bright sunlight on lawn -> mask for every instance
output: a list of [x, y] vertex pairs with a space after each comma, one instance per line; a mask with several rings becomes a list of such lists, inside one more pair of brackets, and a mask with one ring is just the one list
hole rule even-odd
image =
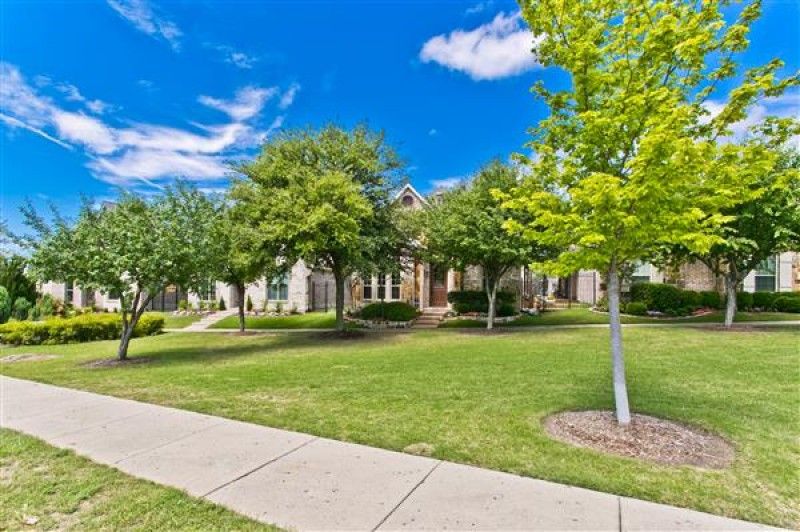
[[31, 437], [8, 430], [0, 429], [0, 530], [36, 529], [127, 530], [276, 530], [245, 518], [214, 504], [191, 497], [179, 491], [134, 478], [109, 467], [96, 464], [69, 451], [57, 449]]
[[[250, 316], [246, 317], [246, 329], [303, 329], [307, 328], [322, 329], [331, 329], [335, 328], [335, 312], [331, 311], [329, 312], [310, 312], [303, 314], [297, 314], [285, 316]], [[212, 325], [211, 328], [234, 329], [238, 329], [239, 325], [239, 319], [237, 315], [227, 317]]]
[[[63, 356], [45, 361], [0, 364], [1, 373], [397, 450], [414, 443], [432, 444], [435, 457], [756, 521], [793, 527], [800, 516], [797, 441], [800, 436], [797, 413], [800, 408], [800, 330], [787, 328], [776, 330], [705, 330], [680, 328], [626, 329], [625, 334], [632, 410], [707, 428], [731, 440], [737, 452], [730, 469], [710, 471], [687, 467], [672, 467], [602, 454], [553, 441], [542, 431], [541, 420], [550, 413], [566, 410], [611, 409], [612, 405], [607, 329], [514, 331], [486, 334], [482, 331], [428, 331], [415, 334], [367, 334], [360, 338], [333, 339], [326, 333], [256, 336], [178, 333], [134, 340], [131, 356], [149, 358], [149, 363], [104, 369], [88, 369], [80, 364], [91, 359], [115, 356], [116, 342], [24, 348], [24, 352], [43, 352]], [[21, 351], [5, 348], [3, 355]]]

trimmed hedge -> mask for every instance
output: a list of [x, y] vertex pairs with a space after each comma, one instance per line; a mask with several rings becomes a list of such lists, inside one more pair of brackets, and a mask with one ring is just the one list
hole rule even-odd
[[736, 298], [737, 308], [738, 311], [750, 311], [753, 307], [754, 298], [753, 293], [747, 292], [737, 292]]
[[690, 313], [702, 305], [702, 296], [697, 292], [682, 290], [669, 284], [653, 283], [636, 283], [631, 286], [630, 297], [631, 301], [644, 303], [647, 309], [668, 314], [682, 315]]
[[774, 308], [775, 300], [782, 295], [778, 292], [754, 292], [753, 297], [752, 306], [757, 309], [764, 310], [768, 310]]
[[700, 292], [700, 296], [701, 306], [707, 308], [720, 309], [724, 308], [724, 299], [722, 295], [718, 292], [714, 291], [704, 291]]
[[647, 314], [647, 308], [645, 304], [641, 302], [634, 301], [627, 304], [625, 308], [625, 313], [632, 315], [639, 315], [639, 316]]
[[[483, 291], [466, 290], [464, 291], [452, 291], [448, 293], [447, 298], [448, 302], [452, 304], [454, 311], [460, 314], [471, 313], [488, 313], [489, 304], [487, 294]], [[496, 295], [496, 316], [509, 316], [515, 314], [513, 306], [516, 299], [515, 293], [504, 291], [498, 291]]]
[[794, 293], [791, 293], [779, 296], [774, 301], [773, 305], [774, 309], [780, 312], [795, 313], [800, 313], [800, 294]]
[[[49, 345], [86, 342], [100, 340], [109, 340], [122, 338], [122, 323], [121, 316], [117, 314], [84, 314], [70, 318], [54, 318], [39, 322], [31, 321], [13, 321], [0, 326], [0, 342], [7, 344], [20, 345], [35, 345], [44, 344]], [[134, 330], [134, 337], [148, 336], [160, 333], [164, 326], [164, 317], [157, 314], [144, 314], [140, 319]]]
[[368, 320], [381, 320], [403, 322], [412, 320], [417, 316], [417, 312], [416, 308], [409, 304], [404, 302], [379, 302], [366, 305], [360, 310], [359, 315], [361, 319]]

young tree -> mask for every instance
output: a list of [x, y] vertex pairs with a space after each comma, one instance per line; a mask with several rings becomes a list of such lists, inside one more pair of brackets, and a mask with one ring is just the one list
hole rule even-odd
[[15, 302], [18, 298], [23, 298], [31, 303], [36, 302], [37, 296], [36, 281], [26, 274], [27, 261], [24, 257], [18, 255], [0, 257], [0, 286], [4, 286], [8, 290], [11, 300]]
[[136, 325], [153, 297], [171, 285], [196, 289], [213, 274], [214, 245], [212, 228], [216, 215], [214, 205], [200, 192], [182, 183], [151, 200], [123, 191], [116, 203], [98, 208], [86, 200], [74, 223], [57, 216], [54, 225], [49, 225], [29, 204], [22, 209], [28, 226], [36, 232], [36, 236], [19, 239], [31, 248], [31, 269], [40, 280], [73, 281], [86, 289], [119, 294], [122, 317], [122, 335], [118, 351], [118, 359], [126, 360], [129, 343]]
[[350, 131], [331, 125], [317, 131], [292, 131], [284, 133], [266, 144], [257, 160], [241, 167], [240, 171], [248, 178], [251, 193], [238, 196], [246, 207], [257, 214], [258, 224], [255, 228], [269, 241], [281, 243], [287, 265], [300, 258], [310, 266], [328, 269], [334, 275], [336, 290], [336, 326], [338, 331], [344, 331], [344, 303], [346, 278], [352, 274], [372, 272], [376, 265], [398, 264], [403, 245], [402, 234], [396, 227], [391, 192], [395, 186], [401, 165], [393, 149], [387, 145], [382, 134], [374, 133], [361, 125]]
[[778, 80], [775, 73], [783, 64], [778, 60], [745, 73], [742, 84], [731, 91], [726, 108], [709, 122], [704, 104], [719, 84], [739, 74], [733, 55], [746, 49], [748, 28], [760, 13], [757, 1], [743, 8], [734, 24], [726, 24], [722, 2], [680, 2], [609, 0], [586, 0], [582, 2], [542, 1], [524, 3], [523, 14], [534, 35], [541, 37], [536, 56], [543, 65], [561, 67], [572, 79], [567, 89], [551, 93], [538, 83], [534, 89], [550, 108], [550, 116], [539, 123], [530, 146], [537, 154], [530, 176], [507, 205], [534, 219], [509, 223], [510, 230], [521, 230], [528, 238], [565, 250], [544, 265], [553, 273], [566, 274], [582, 268], [597, 269], [607, 275], [614, 391], [617, 421], [624, 425], [630, 421], [620, 326], [620, 269], [627, 263], [648, 258], [661, 246], [675, 242], [702, 254], [719, 241], [715, 233], [725, 218], [719, 213], [743, 198], [740, 177], [728, 167], [706, 173], [706, 166], [718, 156], [715, 139], [733, 123], [745, 117], [749, 106], [762, 95], [775, 96], [797, 80]]
[[273, 278], [285, 272], [287, 263], [280, 259], [283, 253], [279, 243], [268, 239], [266, 234], [258, 230], [259, 221], [256, 217], [259, 211], [249, 209], [246, 199], [252, 196], [253, 191], [251, 183], [240, 183], [232, 188], [229, 196], [219, 211], [218, 223], [215, 228], [215, 240], [219, 245], [220, 256], [217, 262], [219, 269], [217, 278], [235, 287], [237, 292], [239, 327], [240, 332], [245, 332], [246, 285], [265, 277], [267, 283]]
[[[690, 259], [698, 260], [705, 265], [716, 275], [724, 278], [726, 299], [725, 328], [731, 328], [737, 308], [737, 294], [745, 278], [762, 263], [780, 253], [800, 248], [800, 152], [795, 148], [785, 145], [787, 136], [798, 133], [796, 127], [779, 127], [778, 131], [770, 130], [771, 135], [761, 134], [740, 146], [742, 151], [751, 157], [737, 157], [735, 166], [739, 172], [753, 172], [749, 188], [749, 199], [734, 207], [722, 210], [727, 220], [720, 228], [719, 240], [703, 253], [693, 253], [682, 245], [671, 249], [667, 259], [674, 264]], [[765, 150], [767, 154], [757, 154]]]
[[483, 272], [489, 309], [486, 329], [493, 329], [496, 308], [496, 296], [501, 277], [511, 269], [545, 258], [542, 247], [524, 239], [518, 234], [508, 232], [504, 227], [507, 216], [495, 194], [508, 193], [519, 184], [518, 170], [495, 160], [481, 169], [471, 182], [445, 192], [439, 202], [422, 212], [425, 253], [431, 261], [446, 264], [462, 270], [469, 266], [480, 266]]

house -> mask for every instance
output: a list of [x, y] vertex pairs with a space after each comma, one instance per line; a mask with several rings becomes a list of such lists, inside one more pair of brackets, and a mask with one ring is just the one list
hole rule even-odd
[[[463, 273], [438, 265], [406, 258], [399, 273], [376, 274], [368, 278], [353, 276], [346, 285], [345, 306], [350, 307], [381, 301], [404, 301], [422, 310], [448, 307], [447, 294], [452, 290], [483, 290], [484, 280], [480, 267], [469, 267]], [[332, 309], [335, 304], [335, 282], [331, 272], [310, 268], [302, 261], [297, 261], [285, 276], [274, 279], [262, 279], [245, 287], [245, 297], [251, 300], [255, 309], [264, 309], [303, 312]], [[518, 308], [532, 307], [535, 296], [547, 296], [594, 304], [603, 296], [604, 290], [601, 275], [595, 271], [581, 271], [565, 278], [550, 278], [535, 274], [524, 266], [510, 270], [501, 280], [499, 289], [516, 293]], [[744, 286], [745, 291], [800, 291], [800, 253], [788, 252], [775, 257], [745, 279]], [[668, 282], [687, 289], [700, 290], [722, 290], [722, 285], [706, 267], [699, 263], [688, 263], [676, 271], [664, 272], [648, 264], [641, 264], [634, 273], [633, 281]], [[196, 294], [173, 286], [158, 294], [150, 305], [151, 310], [173, 311], [177, 309], [180, 301], [186, 300], [194, 308], [202, 301], [217, 302], [222, 298], [229, 309], [238, 305], [237, 292], [234, 286], [212, 280]], [[110, 311], [119, 310], [120, 302], [113, 294], [91, 293], [71, 284], [47, 282], [40, 290], [77, 307], [93, 307]], [[394, 198], [404, 209], [423, 209], [430, 202], [410, 184], [405, 184]]]

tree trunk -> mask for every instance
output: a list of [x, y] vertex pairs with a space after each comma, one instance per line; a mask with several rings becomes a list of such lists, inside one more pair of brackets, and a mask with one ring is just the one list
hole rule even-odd
[[244, 284], [238, 284], [236, 288], [237, 288], [238, 307], [239, 325], [239, 331], [244, 333], [245, 329], [245, 288]]
[[343, 332], [345, 328], [344, 317], [344, 299], [345, 279], [343, 274], [339, 272], [334, 272], [336, 293], [335, 296], [336, 330], [340, 332]]
[[127, 356], [129, 345], [129, 343], [133, 333], [133, 327], [130, 323], [126, 324], [124, 322], [121, 340], [118, 349], [118, 353], [117, 355], [118, 359], [122, 361], [127, 360]]
[[726, 307], [724, 323], [724, 328], [731, 328], [734, 320], [737, 308], [737, 298], [736, 300], [738, 281], [738, 276], [735, 271], [733, 271], [726, 274], [725, 279], [726, 303]]
[[616, 259], [612, 259], [608, 275], [608, 296], [610, 320], [611, 349], [612, 353], [613, 381], [617, 422], [621, 425], [627, 425], [630, 421], [630, 415], [626, 383], [622, 341], [622, 335], [620, 317], [620, 285]]
[[487, 279], [487, 285], [488, 309], [487, 326], [487, 330], [492, 330], [494, 326], [494, 321], [496, 310], [496, 289], [497, 281], [492, 281]]

